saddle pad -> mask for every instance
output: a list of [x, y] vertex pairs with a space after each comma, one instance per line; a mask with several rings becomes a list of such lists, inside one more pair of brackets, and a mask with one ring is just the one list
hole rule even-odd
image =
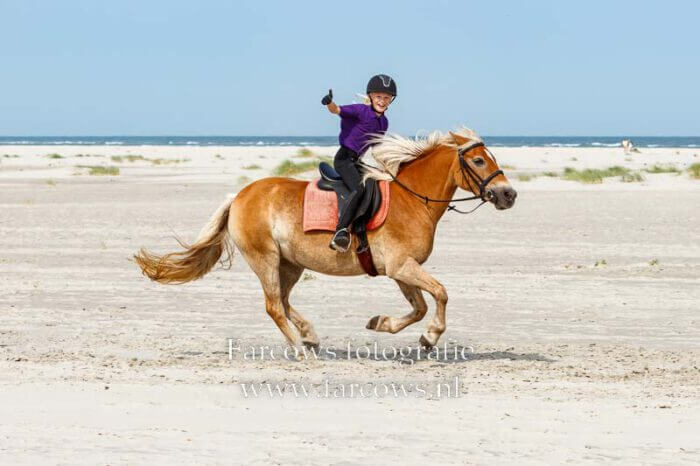
[[[317, 185], [318, 179], [314, 179], [308, 183], [304, 193], [303, 216], [303, 232], [316, 230], [335, 231], [338, 219], [338, 210], [336, 193], [333, 191], [320, 190]], [[382, 198], [380, 206], [375, 214], [367, 224], [367, 231], [375, 229], [381, 226], [385, 220], [388, 212], [390, 197], [389, 182], [385, 180], [378, 181]]]

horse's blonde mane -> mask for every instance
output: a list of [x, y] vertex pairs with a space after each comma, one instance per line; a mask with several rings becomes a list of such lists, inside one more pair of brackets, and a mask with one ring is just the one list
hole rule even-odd
[[[415, 160], [441, 145], [458, 148], [458, 145], [450, 133], [443, 133], [439, 131], [434, 131], [426, 136], [411, 139], [395, 134], [381, 135], [371, 139], [371, 143], [375, 144], [372, 148], [372, 156], [379, 166], [378, 168], [370, 167], [364, 167], [364, 179], [371, 178], [379, 180], [391, 180], [389, 173], [396, 176], [402, 164]], [[462, 127], [452, 132], [469, 140], [467, 145], [482, 141], [476, 132], [466, 127]]]

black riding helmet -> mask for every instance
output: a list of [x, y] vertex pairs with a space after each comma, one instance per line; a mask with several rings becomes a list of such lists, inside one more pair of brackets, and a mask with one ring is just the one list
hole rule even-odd
[[397, 95], [397, 89], [395, 81], [389, 76], [384, 74], [380, 74], [372, 77], [369, 81], [367, 85], [367, 94], [374, 92], [383, 92], [391, 95], [395, 98]]

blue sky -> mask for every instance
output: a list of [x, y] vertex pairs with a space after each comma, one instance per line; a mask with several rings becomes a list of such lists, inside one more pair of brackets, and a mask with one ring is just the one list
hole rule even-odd
[[372, 74], [388, 73], [398, 82], [399, 96], [387, 114], [391, 130], [410, 135], [419, 130], [449, 129], [463, 123], [487, 135], [700, 135], [700, 37], [697, 24], [700, 13], [700, 2], [682, 1], [529, 1], [367, 1], [333, 2], [129, 0], [99, 1], [0, 0], [0, 135], [335, 135], [339, 122], [320, 105], [321, 96], [332, 86], [337, 103], [350, 103]]

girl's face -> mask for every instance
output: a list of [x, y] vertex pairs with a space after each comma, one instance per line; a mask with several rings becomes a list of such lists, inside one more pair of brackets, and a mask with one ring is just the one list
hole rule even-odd
[[373, 92], [368, 95], [373, 105], [374, 110], [381, 113], [385, 112], [388, 108], [394, 98], [390, 94], [381, 92]]

